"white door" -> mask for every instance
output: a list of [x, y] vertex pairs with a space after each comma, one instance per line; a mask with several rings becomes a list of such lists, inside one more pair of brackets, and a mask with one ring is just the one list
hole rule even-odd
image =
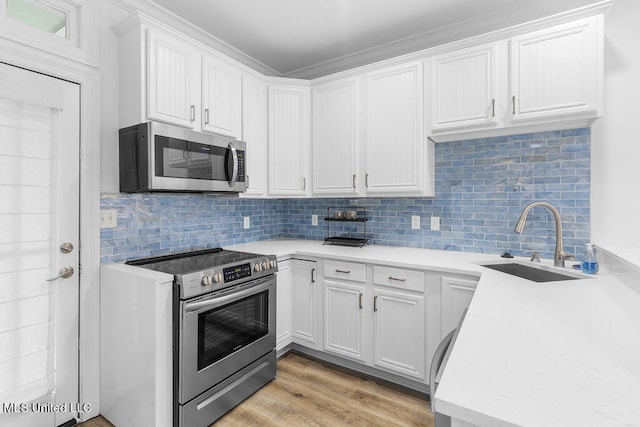
[[367, 137], [367, 163], [365, 177], [365, 185], [367, 193], [411, 193], [419, 194], [423, 188], [423, 93], [423, 71], [422, 62], [415, 62], [373, 72], [367, 75], [368, 86], [367, 101], [368, 110], [366, 131]]
[[[21, 426], [55, 426], [74, 418], [77, 411], [72, 405], [78, 405], [78, 367], [79, 251], [79, 86], [74, 84], [0, 63], [0, 326], [0, 425]], [[54, 280], [64, 267], [74, 270], [71, 276]], [[62, 412], [45, 409], [67, 404], [59, 408]], [[61, 245], [67, 243], [70, 251], [62, 250]]]
[[376, 287], [374, 293], [374, 365], [383, 369], [420, 380], [424, 380], [426, 371], [425, 346], [424, 296], [405, 293], [387, 291]]
[[307, 177], [310, 141], [309, 137], [310, 121], [310, 89], [306, 87], [271, 85], [268, 89], [268, 154], [269, 194], [277, 196], [307, 196], [308, 190]]
[[293, 260], [293, 287], [292, 298], [293, 302], [292, 323], [293, 323], [292, 334], [296, 342], [302, 345], [314, 348], [317, 342], [316, 323], [317, 298], [316, 297], [316, 263], [311, 261], [297, 260]]
[[477, 285], [478, 281], [473, 281], [448, 277], [442, 277], [441, 282], [441, 339], [443, 339], [447, 334], [455, 329], [458, 325], [465, 309], [469, 307]]
[[324, 280], [324, 350], [351, 358], [361, 362], [365, 362], [365, 334], [364, 301], [364, 286], [360, 285]]
[[314, 194], [331, 195], [357, 195], [357, 149], [358, 145], [357, 124], [357, 105], [358, 97], [356, 80], [352, 78], [334, 82], [314, 88], [313, 93], [314, 106], [313, 154], [314, 171], [313, 188]]
[[202, 131], [218, 133], [241, 139], [242, 109], [242, 82], [241, 73], [231, 65], [213, 57], [202, 56]]
[[279, 351], [291, 343], [292, 335], [292, 305], [293, 281], [291, 267], [291, 261], [278, 262], [276, 304], [277, 315], [276, 320], [276, 349]]

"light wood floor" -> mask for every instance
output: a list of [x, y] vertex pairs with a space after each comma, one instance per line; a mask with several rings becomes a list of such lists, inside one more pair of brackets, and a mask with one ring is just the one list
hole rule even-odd
[[[325, 426], [329, 427], [346, 426], [417, 426], [434, 427], [434, 419], [427, 400], [412, 393], [407, 393], [369, 379], [364, 379], [326, 366], [297, 354], [290, 353], [278, 361], [278, 377], [211, 426], [220, 427], [261, 426], [268, 427], [293, 426]], [[83, 427], [114, 427], [100, 416], [79, 425]]]

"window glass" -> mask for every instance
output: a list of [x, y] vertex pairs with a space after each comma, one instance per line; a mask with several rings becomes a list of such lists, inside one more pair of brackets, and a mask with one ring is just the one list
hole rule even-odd
[[6, 0], [7, 17], [26, 24], [37, 29], [45, 31], [59, 36], [65, 38], [67, 37], [67, 17], [65, 13], [48, 6], [35, 0]]

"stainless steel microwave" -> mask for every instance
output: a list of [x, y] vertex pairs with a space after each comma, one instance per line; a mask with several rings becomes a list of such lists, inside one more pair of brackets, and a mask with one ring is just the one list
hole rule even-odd
[[246, 143], [233, 138], [220, 135], [201, 133], [162, 123], [148, 122], [120, 129], [119, 134], [119, 167], [120, 191], [125, 193], [148, 192], [246, 192], [246, 174], [245, 167]]

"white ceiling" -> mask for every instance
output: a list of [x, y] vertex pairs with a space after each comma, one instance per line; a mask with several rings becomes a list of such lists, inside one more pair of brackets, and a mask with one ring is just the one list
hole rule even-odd
[[273, 75], [304, 78], [312, 78], [451, 41], [595, 3], [595, 0], [189, 0], [154, 0], [157, 4], [207, 32], [269, 68]]

